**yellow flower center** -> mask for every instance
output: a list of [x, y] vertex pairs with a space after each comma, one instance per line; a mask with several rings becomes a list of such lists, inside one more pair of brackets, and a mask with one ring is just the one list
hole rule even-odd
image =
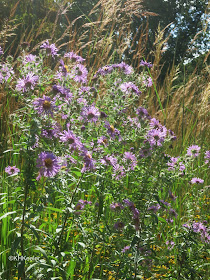
[[112, 125], [110, 125], [110, 128], [113, 133], [115, 130], [114, 126]]
[[52, 167], [53, 163], [52, 159], [48, 158], [44, 160], [46, 168], [47, 167], [48, 168]]
[[90, 160], [92, 158], [91, 154], [87, 153], [87, 156]]
[[51, 102], [46, 100], [45, 100], [43, 104], [43, 108], [46, 110], [50, 109], [51, 105]]

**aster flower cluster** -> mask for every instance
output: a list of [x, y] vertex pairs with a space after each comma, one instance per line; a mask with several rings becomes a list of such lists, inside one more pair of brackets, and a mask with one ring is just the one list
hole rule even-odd
[[75, 63], [82, 63], [86, 60], [72, 51], [71, 52], [65, 53], [64, 58], [69, 58], [73, 63], [77, 62]]
[[58, 56], [58, 50], [55, 45], [56, 44], [50, 44], [48, 40], [47, 41], [43, 43], [40, 47], [41, 49], [45, 49], [46, 50], [46, 54], [49, 56], [52, 56], [54, 58], [56, 56]]
[[[204, 155], [205, 160], [205, 164], [209, 164], [210, 160], [210, 150], [209, 150], [205, 152], [205, 157]], [[210, 164], [209, 167], [210, 169]]]
[[151, 118], [148, 112], [145, 108], [140, 106], [140, 108], [139, 106], [136, 112], [138, 116], [141, 120], [150, 120]]
[[100, 76], [104, 76], [108, 74], [110, 74], [116, 69], [120, 70], [121, 71], [126, 75], [130, 75], [133, 74], [134, 71], [132, 66], [129, 65], [124, 62], [122, 62], [118, 64], [107, 65], [103, 67], [98, 69], [98, 70], [94, 76], [94, 79], [99, 77]]
[[200, 239], [201, 237], [202, 242], [209, 243], [210, 243], [210, 236], [209, 231], [210, 233], [210, 228], [208, 228], [203, 224], [205, 223], [199, 222], [195, 222], [195, 221], [190, 224], [190, 223], [183, 224], [183, 227], [195, 233], [201, 234], [200, 235]]
[[171, 171], [180, 170], [178, 171], [183, 172], [185, 169], [186, 168], [183, 162], [181, 161], [179, 161], [179, 157], [170, 157], [170, 161], [168, 163], [167, 161], [168, 170]]
[[[149, 206], [147, 210], [151, 212], [156, 213], [162, 209], [164, 213], [166, 211], [168, 214], [168, 218], [165, 220], [169, 223], [173, 223], [173, 218], [177, 218], [178, 214], [176, 212], [172, 207], [171, 209], [171, 203], [168, 202], [162, 199], [158, 202], [160, 202], [160, 205], [159, 203]], [[173, 201], [175, 201], [177, 197], [169, 190], [168, 195], [169, 199]]]
[[152, 78], [151, 77], [147, 77], [149, 78], [143, 79], [143, 84], [147, 87], [151, 87], [153, 84]]
[[42, 129], [41, 134], [42, 137], [50, 139], [57, 138], [59, 137], [60, 132], [61, 128], [59, 124], [57, 123], [51, 123], [53, 124], [48, 124]]
[[141, 66], [146, 66], [146, 67], [150, 68], [154, 65], [152, 63], [144, 61], [145, 60], [141, 60], [140, 65]]
[[86, 205], [90, 205], [93, 203], [90, 201], [80, 199], [77, 204], [76, 204], [74, 208], [76, 212], [75, 213], [75, 214], [79, 215], [82, 213], [80, 211], [84, 209]]
[[[164, 154], [164, 145], [177, 139], [174, 132], [169, 130], [156, 119], [151, 116], [138, 98], [142, 92], [152, 85], [152, 79], [147, 76], [139, 83], [133, 68], [124, 62], [105, 66], [99, 69], [92, 80], [88, 82], [88, 70], [84, 64], [85, 59], [73, 52], [64, 53], [63, 59], [58, 58], [59, 70], [56, 77], [53, 72], [47, 70], [45, 75], [40, 74], [43, 63], [36, 67], [39, 60], [38, 55], [26, 55], [22, 64], [21, 78], [16, 80], [16, 91], [24, 93], [31, 93], [32, 101], [26, 108], [32, 111], [30, 115], [33, 127], [27, 128], [33, 142], [29, 149], [36, 159], [37, 185], [49, 186], [60, 195], [65, 192], [67, 199], [59, 200], [59, 205], [63, 204], [66, 210], [66, 202], [71, 201], [71, 207], [74, 211], [69, 211], [69, 215], [79, 215], [94, 202], [95, 206], [88, 215], [92, 215], [93, 221], [95, 216], [97, 221], [94, 226], [99, 228], [103, 235], [107, 233], [107, 229], [120, 238], [116, 242], [118, 249], [124, 254], [131, 248], [145, 258], [140, 264], [150, 267], [152, 263], [145, 257], [154, 254], [153, 250], [149, 250], [151, 243], [151, 233], [148, 234], [147, 227], [152, 231], [154, 226], [150, 220], [150, 216], [159, 220], [158, 228], [162, 222], [168, 221], [169, 232], [178, 216], [175, 206], [181, 201], [177, 199], [178, 192], [174, 183], [175, 179], [193, 184], [203, 184], [205, 180], [193, 176], [189, 167], [193, 160], [200, 155], [201, 149], [198, 145], [191, 145], [183, 157], [175, 157]], [[200, 234], [202, 240], [208, 240], [207, 228], [202, 224], [194, 223], [189, 227], [194, 232]], [[45, 50], [47, 56], [58, 57], [58, 49], [47, 41], [40, 48]], [[21, 171], [15, 166], [7, 166], [5, 172], [10, 175], [16, 175]], [[3, 82], [11, 78], [12, 72], [5, 68], [2, 75]], [[121, 243], [124, 233], [133, 241], [130, 246], [124, 246], [129, 242]], [[86, 215], [77, 216], [77, 227], [79, 232], [80, 224]], [[166, 241], [169, 251], [175, 246], [174, 241]], [[92, 201], [80, 199], [88, 191]], [[204, 159], [207, 165], [210, 159], [210, 153], [206, 151]], [[153, 64], [142, 61], [140, 65], [151, 68]], [[129, 194], [129, 199], [123, 199], [126, 190]], [[20, 176], [13, 178], [5, 177], [9, 180], [18, 180]], [[106, 227], [99, 227], [106, 219]], [[112, 73], [107, 79], [107, 85], [104, 76]], [[114, 201], [110, 205], [110, 201], [112, 197]], [[141, 244], [145, 236], [145, 244]], [[92, 236], [90, 231], [87, 236]], [[124, 79], [119, 78], [120, 74]], [[95, 79], [101, 76], [100, 80]]]
[[141, 92], [135, 84], [131, 82], [126, 82], [122, 84], [121, 83], [120, 87], [119, 87], [122, 92], [127, 94], [134, 93], [138, 95], [140, 95]]
[[[132, 218], [134, 225], [136, 231], [138, 231], [140, 226], [140, 215], [139, 211], [135, 206], [133, 202], [132, 202], [128, 199], [124, 199], [122, 204], [118, 202], [114, 202], [110, 205], [110, 209], [115, 212], [119, 214], [121, 211], [127, 207], [130, 211], [132, 214]], [[118, 220], [114, 225], [114, 228], [117, 230], [121, 231], [124, 229], [125, 225], [122, 221]]]

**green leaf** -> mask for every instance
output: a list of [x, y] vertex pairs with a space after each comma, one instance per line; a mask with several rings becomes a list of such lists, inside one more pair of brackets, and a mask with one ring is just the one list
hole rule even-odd
[[41, 252], [48, 261], [48, 257], [46, 251], [42, 248], [38, 246], [36, 246], [35, 249]]
[[12, 214], [16, 213], [18, 211], [11, 211], [13, 212], [8, 212], [4, 214], [4, 215], [0, 217], [0, 221], [1, 220]]
[[58, 208], [48, 207], [44, 207], [47, 209], [51, 210], [55, 212], [63, 213], [63, 210], [62, 210]]
[[158, 220], [162, 222], [167, 223], [167, 221], [161, 217], [158, 217]]

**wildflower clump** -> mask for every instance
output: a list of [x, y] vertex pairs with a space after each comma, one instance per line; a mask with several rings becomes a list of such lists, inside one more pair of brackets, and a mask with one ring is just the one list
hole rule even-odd
[[[202, 221], [195, 222], [190, 218], [192, 214], [186, 197], [191, 197], [190, 203], [195, 206], [195, 212], [199, 208], [195, 201], [196, 193], [201, 186], [204, 193], [206, 182], [205, 171], [209, 162], [209, 150], [202, 159], [203, 151], [199, 145], [190, 145], [184, 154], [176, 155], [168, 155], [168, 147], [177, 140], [175, 133], [150, 114], [150, 109], [143, 100], [153, 83], [152, 77], [145, 70], [156, 66], [141, 60], [139, 73], [124, 61], [103, 66], [98, 69], [89, 69], [85, 59], [73, 51], [58, 50], [55, 45], [45, 41], [36, 54], [29, 54], [23, 51], [15, 70], [8, 61], [0, 63], [0, 84], [7, 89], [8, 93], [20, 102], [20, 108], [11, 115], [12, 125], [19, 129], [12, 148], [7, 150], [11, 164], [2, 172], [7, 190], [3, 193], [4, 212], [10, 203], [17, 201], [16, 209], [3, 214], [2, 218], [11, 217], [3, 226], [10, 229], [10, 242], [12, 249], [19, 254], [29, 254], [39, 256], [40, 260], [33, 263], [21, 263], [21, 270], [16, 271], [16, 266], [12, 266], [11, 273], [18, 277], [60, 279], [109, 279], [111, 274], [118, 279], [127, 279], [145, 277], [151, 279], [167, 277], [187, 279], [184, 275], [190, 275], [189, 265], [196, 266], [200, 260], [190, 253], [196, 254], [195, 245], [203, 252], [209, 242], [209, 229]], [[194, 168], [196, 161], [201, 165], [200, 175]], [[184, 273], [177, 268], [179, 258], [182, 258], [182, 266]], [[166, 259], [168, 254], [177, 255], [173, 262]], [[179, 190], [183, 185], [188, 195]], [[195, 273], [201, 275], [202, 269], [198, 268]], [[197, 244], [192, 241], [193, 234], [197, 239]], [[184, 227], [182, 219], [187, 219]], [[0, 47], [0, 55], [4, 54]], [[9, 248], [3, 248], [7, 253]]]

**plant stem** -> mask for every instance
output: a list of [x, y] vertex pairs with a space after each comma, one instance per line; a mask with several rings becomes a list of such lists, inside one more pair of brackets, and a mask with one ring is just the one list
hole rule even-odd
[[[57, 244], [55, 254], [56, 255], [58, 251], [59, 245], [61, 241], [65, 226], [66, 226], [67, 220], [69, 216], [69, 211], [68, 208], [65, 215], [64, 222], [62, 228]], [[69, 206], [70, 208], [73, 201], [73, 199], [75, 195], [79, 185], [82, 179], [83, 175], [84, 174], [82, 174], [78, 182], [74, 191], [72, 195], [71, 200], [69, 204]]]

